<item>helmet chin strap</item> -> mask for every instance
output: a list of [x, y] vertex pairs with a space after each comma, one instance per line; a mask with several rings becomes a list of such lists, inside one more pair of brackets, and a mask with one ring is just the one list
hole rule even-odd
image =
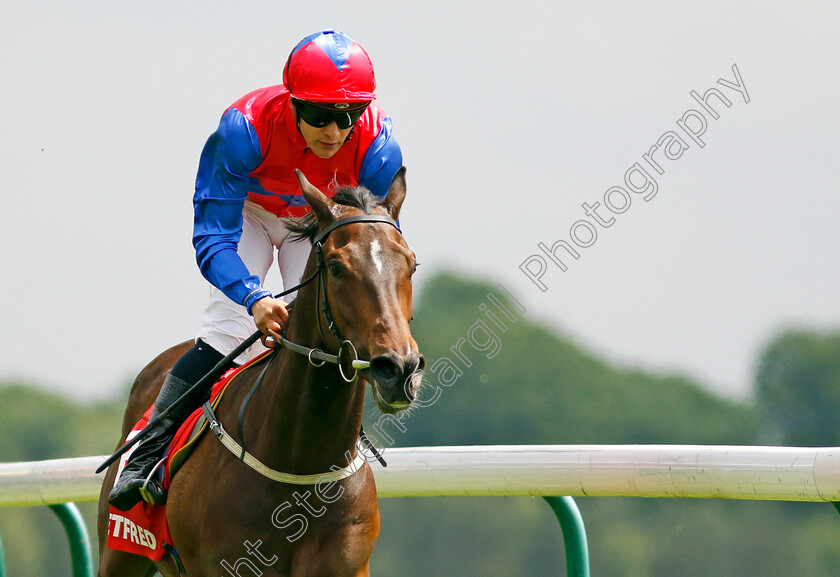
[[[299, 133], [303, 136], [300, 127], [300, 123], [301, 119], [297, 108], [293, 105], [291, 97], [289, 100], [289, 106], [294, 110], [294, 115], [295, 125]], [[308, 150], [308, 146], [307, 148], [306, 150]]]

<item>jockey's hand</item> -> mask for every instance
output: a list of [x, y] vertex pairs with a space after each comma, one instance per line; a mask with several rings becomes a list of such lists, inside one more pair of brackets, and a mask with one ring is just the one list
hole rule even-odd
[[[289, 317], [289, 314], [286, 308], [286, 302], [267, 296], [255, 302], [251, 307], [251, 312], [257, 327], [263, 334], [261, 338], [263, 344], [268, 348], [272, 348], [275, 342], [279, 342], [281, 333], [285, 327]], [[271, 337], [272, 341], [267, 341], [267, 337]]]

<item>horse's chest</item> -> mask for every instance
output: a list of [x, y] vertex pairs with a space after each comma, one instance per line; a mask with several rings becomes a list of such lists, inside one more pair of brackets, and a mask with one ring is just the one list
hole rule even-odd
[[[239, 462], [230, 467], [220, 467], [214, 478], [205, 480], [199, 492], [205, 497], [199, 508], [189, 507], [201, 518], [189, 520], [187, 511], [178, 512], [170, 522], [183, 527], [183, 532], [173, 525], [173, 535], [188, 569], [190, 558], [201, 564], [208, 575], [225, 574], [250, 574], [331, 577], [364, 575], [379, 531], [379, 517], [374, 483], [369, 468], [365, 467], [352, 477], [338, 482], [301, 486], [285, 485], [264, 479]], [[195, 477], [188, 482], [198, 490]]]

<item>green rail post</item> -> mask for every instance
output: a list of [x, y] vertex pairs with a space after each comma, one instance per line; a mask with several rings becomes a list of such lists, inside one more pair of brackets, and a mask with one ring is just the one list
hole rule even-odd
[[61, 521], [67, 534], [70, 545], [73, 577], [94, 577], [94, 568], [90, 545], [90, 540], [81, 514], [75, 503], [63, 503], [49, 506], [55, 512]]
[[543, 497], [548, 502], [560, 523], [564, 542], [567, 577], [590, 577], [588, 546], [583, 518], [574, 500], [570, 497]]
[[838, 512], [839, 514], [840, 512], [840, 502], [832, 502], [833, 505]]
[[2, 539], [0, 539], [0, 577], [5, 577], [6, 573], [5, 564], [4, 553], [3, 555]]

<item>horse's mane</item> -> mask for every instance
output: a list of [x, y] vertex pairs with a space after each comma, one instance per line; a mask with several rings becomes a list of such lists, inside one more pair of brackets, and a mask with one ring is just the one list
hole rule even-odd
[[[362, 187], [348, 187], [340, 187], [331, 199], [336, 203], [360, 209], [365, 214], [371, 214], [372, 209], [379, 204], [379, 199], [366, 188]], [[313, 213], [311, 212], [301, 217], [293, 217], [284, 219], [284, 226], [291, 232], [290, 239], [294, 241], [306, 239], [313, 242], [318, 230], [318, 223]]]

